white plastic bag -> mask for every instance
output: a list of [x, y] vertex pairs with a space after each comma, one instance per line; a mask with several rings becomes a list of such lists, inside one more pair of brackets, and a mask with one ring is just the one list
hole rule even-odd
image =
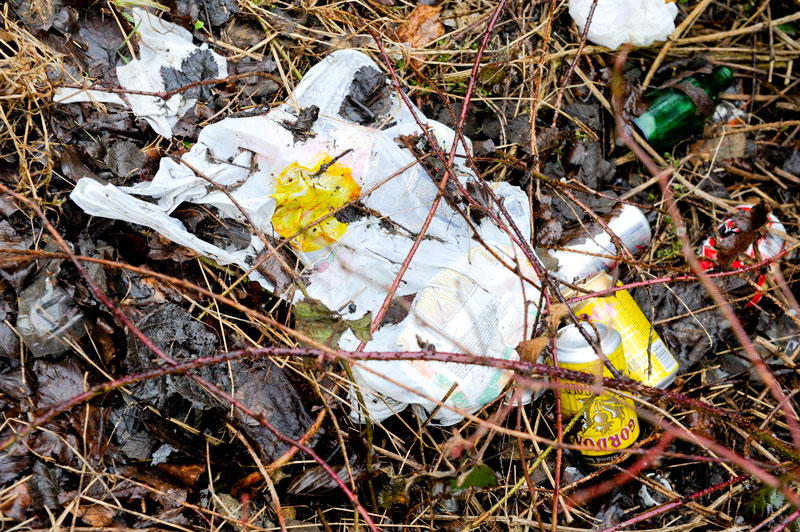
[[[626, 42], [630, 42], [635, 46], [648, 46], [654, 42], [665, 40], [675, 29], [674, 21], [678, 12], [677, 6], [674, 2], [662, 0], [599, 0], [590, 24], [588, 38], [593, 43], [615, 49]], [[569, 13], [583, 33], [593, 0], [569, 0]]]
[[[438, 188], [409, 151], [398, 146], [398, 135], [421, 135], [421, 130], [375, 63], [360, 52], [345, 50], [332, 53], [308, 72], [290, 98], [301, 107], [317, 105], [321, 111], [311, 130], [313, 137], [296, 140], [283, 122], [293, 123], [297, 109], [288, 103], [262, 116], [225, 119], [203, 129], [195, 146], [181, 158], [229, 190], [263, 232], [276, 238], [283, 223], [303, 214], [292, 210], [293, 201], [302, 201], [323, 177], [318, 175], [325, 162], [324, 180], [334, 188], [360, 186], [360, 202], [368, 209], [347, 223], [322, 227], [329, 242], [319, 247], [320, 237], [307, 232], [293, 243], [304, 267], [308, 294], [347, 319], [361, 318], [368, 311], [377, 312], [426, 218]], [[515, 349], [534, 322], [539, 291], [527, 282], [524, 289], [519, 277], [482, 248], [464, 219], [443, 200], [395, 296], [414, 296], [409, 314], [401, 322], [382, 326], [364, 349], [379, 351], [418, 351], [430, 348], [504, 358], [516, 358]], [[87, 179], [80, 180], [70, 198], [89, 214], [120, 219], [151, 227], [173, 241], [224, 264], [236, 264], [247, 270], [264, 246], [255, 235], [246, 250], [222, 249], [200, 239], [169, 214], [183, 201], [215, 206], [223, 217], [244, 220], [229, 198], [183, 164], [165, 157], [153, 181], [122, 189]], [[497, 397], [510, 377], [507, 372], [478, 366], [419, 361], [372, 361], [353, 364], [354, 375], [363, 389], [370, 416], [379, 421], [415, 403], [431, 413], [456, 381], [458, 385], [445, 404], [471, 413]], [[347, 121], [341, 113], [356, 78], [369, 72], [387, 98], [368, 127]], [[475, 225], [481, 238], [508, 265], [536, 278], [508, 235], [485, 218]], [[531, 233], [528, 199], [522, 190], [503, 182], [491, 185], [525, 236]], [[452, 146], [455, 132], [415, 111], [446, 152]], [[439, 409], [433, 421], [451, 425], [464, 417], [448, 408]], [[462, 184], [474, 176], [459, 156], [454, 165]], [[349, 329], [340, 340], [341, 349], [354, 350], [360, 342]], [[304, 174], [305, 186], [299, 180], [287, 181], [287, 175]], [[254, 272], [252, 276], [271, 289], [270, 283]], [[360, 420], [360, 408], [355, 405], [353, 416]]]
[[[122, 88], [135, 91], [158, 92], [166, 90], [162, 68], [172, 69], [181, 72], [188, 57], [199, 52], [208, 55], [213, 59], [203, 68], [209, 68], [216, 63], [217, 73], [211, 78], [218, 79], [227, 77], [227, 64], [225, 58], [208, 49], [208, 45], [194, 46], [190, 31], [166, 21], [140, 8], [133, 8], [131, 11], [136, 30], [139, 36], [139, 58], [117, 67], [116, 74]], [[58, 103], [73, 103], [93, 101], [114, 104], [131, 108], [137, 116], [144, 118], [159, 135], [169, 139], [172, 135], [172, 128], [186, 112], [194, 106], [197, 100], [184, 93], [176, 94], [167, 100], [154, 96], [138, 94], [124, 94], [124, 98], [118, 94], [104, 91], [67, 88], [58, 88], [53, 99]]]

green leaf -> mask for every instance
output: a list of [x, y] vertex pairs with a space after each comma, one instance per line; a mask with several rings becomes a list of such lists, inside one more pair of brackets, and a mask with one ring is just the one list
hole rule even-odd
[[345, 320], [345, 322], [350, 329], [360, 341], [365, 342], [372, 340], [372, 335], [370, 330], [372, 322], [372, 314], [370, 310], [363, 317], [353, 320]]
[[786, 501], [786, 497], [780, 492], [768, 486], [762, 486], [756, 490], [744, 504], [742, 508], [745, 514], [755, 517], [762, 517], [770, 514], [782, 506]]
[[309, 298], [295, 304], [292, 310], [296, 320], [296, 327], [305, 334], [315, 341], [330, 346], [335, 346], [344, 330], [344, 326], [340, 322], [340, 318], [323, 304], [318, 300]]
[[346, 328], [350, 328], [358, 339], [365, 342], [371, 340], [370, 328], [371, 322], [371, 312], [366, 313], [363, 317], [353, 320], [344, 320], [335, 312], [329, 309], [320, 301], [316, 299], [308, 298], [295, 304], [292, 310], [293, 315], [295, 316], [297, 328], [316, 341], [331, 346], [335, 346]]
[[454, 492], [458, 492], [463, 491], [469, 488], [476, 488], [480, 489], [497, 486], [498, 482], [497, 477], [493, 470], [484, 464], [480, 464], [463, 473], [457, 477], [450, 480], [450, 485]]
[[399, 480], [395, 479], [385, 485], [378, 495], [377, 500], [378, 504], [383, 508], [390, 509], [394, 506], [400, 504], [407, 504], [409, 501], [409, 497], [405, 490], [405, 481], [401, 479]]
[[123, 9], [133, 7], [151, 7], [160, 10], [164, 11], [168, 11], [169, 9], [167, 6], [151, 0], [114, 0], [114, 3], [117, 8]]
[[204, 22], [200, 20], [197, 20], [194, 24], [194, 29], [199, 31], [200, 30], [204, 27]]

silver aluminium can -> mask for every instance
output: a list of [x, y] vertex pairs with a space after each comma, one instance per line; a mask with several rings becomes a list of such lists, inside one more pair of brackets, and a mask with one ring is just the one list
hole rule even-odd
[[[601, 271], [609, 270], [613, 267], [618, 250], [611, 240], [611, 236], [603, 230], [594, 222], [588, 225], [590, 233], [597, 233], [593, 236], [589, 234], [575, 238], [566, 244], [567, 250], [550, 251], [549, 255], [558, 260], [558, 270], [554, 272], [555, 276], [572, 283], [591, 277]], [[609, 228], [632, 253], [636, 253], [648, 245], [652, 238], [650, 226], [643, 212], [633, 205], [621, 204], [621, 208], [615, 209], [614, 214], [606, 223]], [[609, 258], [586, 255], [584, 252], [607, 255]]]
[[[559, 365], [568, 364], [580, 364], [596, 361], [598, 357], [593, 348], [584, 337], [576, 325], [570, 324], [559, 329], [557, 335], [557, 357]], [[622, 344], [622, 338], [618, 331], [601, 323], [595, 323], [591, 324], [584, 322], [580, 325], [586, 333], [592, 338], [598, 339], [599, 346], [606, 357], [614, 363], [613, 357]], [[624, 372], [625, 366], [620, 366]]]
[[[597, 417], [590, 412], [596, 407], [614, 405], [622, 407], [626, 414], [626, 423], [633, 419], [633, 424], [628, 430], [633, 430], [637, 424], [635, 412], [630, 402], [612, 393], [595, 394], [589, 384], [562, 379], [558, 393], [560, 398], [562, 415], [569, 416], [575, 415], [583, 410], [587, 402], [591, 402], [591, 408], [585, 414], [583, 428], [587, 429], [604, 416]], [[597, 377], [612, 377], [611, 371], [605, 367], [590, 344], [583, 336], [576, 325], [568, 325], [557, 332], [557, 365], [562, 368], [591, 374]], [[619, 332], [602, 324], [584, 323], [579, 324], [589, 336], [596, 339], [606, 359], [623, 374], [627, 375], [624, 350]], [[595, 429], [594, 436], [601, 436]], [[596, 405], [599, 400], [602, 405]], [[617, 408], [617, 414], [622, 413]]]

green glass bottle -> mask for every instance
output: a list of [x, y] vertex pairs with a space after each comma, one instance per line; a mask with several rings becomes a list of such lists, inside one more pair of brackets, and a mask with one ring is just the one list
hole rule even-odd
[[666, 151], [682, 140], [699, 131], [707, 119], [713, 114], [714, 106], [720, 92], [730, 86], [733, 80], [732, 72], [726, 67], [716, 67], [711, 74], [700, 74], [689, 77], [679, 84], [656, 93], [647, 111], [632, 121], [634, 126], [655, 150]]

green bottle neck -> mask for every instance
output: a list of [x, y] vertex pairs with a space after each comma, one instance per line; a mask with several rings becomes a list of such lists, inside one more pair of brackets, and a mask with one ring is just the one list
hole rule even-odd
[[716, 99], [719, 93], [723, 91], [729, 87], [733, 80], [733, 74], [727, 67], [721, 66], [714, 69], [710, 75], [700, 76], [693, 79], [697, 82], [694, 84], [703, 89], [711, 98]]

